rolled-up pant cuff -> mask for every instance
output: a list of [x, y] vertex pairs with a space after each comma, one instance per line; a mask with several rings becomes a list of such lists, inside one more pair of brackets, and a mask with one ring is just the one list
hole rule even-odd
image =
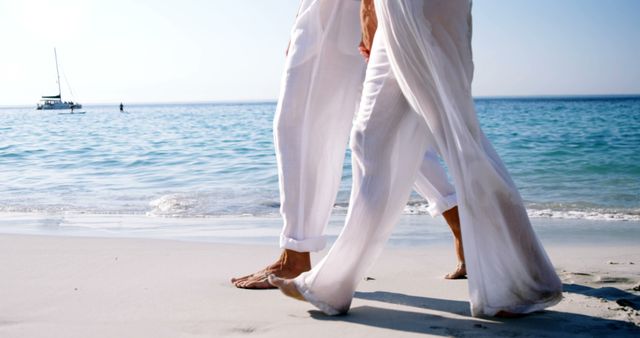
[[428, 206], [427, 210], [432, 217], [435, 217], [440, 215], [446, 211], [456, 206], [457, 204], [457, 197], [455, 193], [449, 195], [438, 201]]
[[283, 249], [287, 249], [299, 252], [314, 252], [319, 251], [325, 248], [326, 244], [326, 239], [324, 236], [309, 238], [301, 240], [295, 239], [282, 235], [281, 234], [280, 241], [280, 247]]

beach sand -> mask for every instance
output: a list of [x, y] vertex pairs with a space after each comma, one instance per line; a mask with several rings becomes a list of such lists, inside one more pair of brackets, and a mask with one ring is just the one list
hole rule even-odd
[[[612, 245], [551, 244], [547, 249], [565, 285], [565, 299], [552, 309], [517, 319], [474, 318], [470, 316], [466, 280], [448, 281], [441, 277], [456, 264], [451, 245], [437, 244], [405, 248], [388, 248], [360, 285], [348, 316], [327, 317], [306, 303], [286, 298], [276, 290], [258, 291], [236, 289], [229, 282], [229, 278], [256, 270], [277, 257], [279, 250], [276, 246], [219, 244], [143, 239], [64, 237], [28, 235], [0, 235], [0, 337], [211, 337], [234, 336], [279, 337], [315, 337], [494, 336], [517, 337], [574, 336], [640, 336], [640, 247], [631, 244]], [[323, 256], [325, 252], [313, 255], [314, 262]]]

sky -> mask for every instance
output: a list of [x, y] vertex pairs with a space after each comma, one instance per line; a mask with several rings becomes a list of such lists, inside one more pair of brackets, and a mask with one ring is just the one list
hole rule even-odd
[[[60, 66], [63, 97], [87, 104], [95, 103], [196, 102], [254, 100], [273, 100], [277, 98], [286, 45], [300, 0], [0, 0], [0, 105], [34, 105], [41, 95], [57, 94], [53, 48], [57, 48]], [[640, 94], [640, 0], [475, 0], [473, 4], [474, 28], [473, 42], [475, 69], [474, 96], [595, 95], [600, 94]]]

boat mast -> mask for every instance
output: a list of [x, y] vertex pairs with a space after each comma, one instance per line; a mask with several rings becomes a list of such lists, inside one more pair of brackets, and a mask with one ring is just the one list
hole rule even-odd
[[59, 74], [58, 64], [57, 57], [57, 52], [55, 46], [54, 48], [54, 53], [56, 65], [57, 78], [57, 82], [59, 90], [59, 95], [60, 100], [62, 100], [61, 95], [61, 88]]

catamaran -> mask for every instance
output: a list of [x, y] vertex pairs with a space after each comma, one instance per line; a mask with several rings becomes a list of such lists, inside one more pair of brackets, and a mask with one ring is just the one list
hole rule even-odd
[[61, 89], [59, 73], [57, 55], [56, 49], [54, 47], [54, 53], [56, 65], [57, 78], [58, 90], [59, 88], [58, 95], [48, 96], [42, 96], [36, 108], [38, 110], [57, 110], [70, 109], [70, 110], [83, 108], [81, 107], [83, 106], [79, 103], [71, 101], [63, 101], [61, 94]]

